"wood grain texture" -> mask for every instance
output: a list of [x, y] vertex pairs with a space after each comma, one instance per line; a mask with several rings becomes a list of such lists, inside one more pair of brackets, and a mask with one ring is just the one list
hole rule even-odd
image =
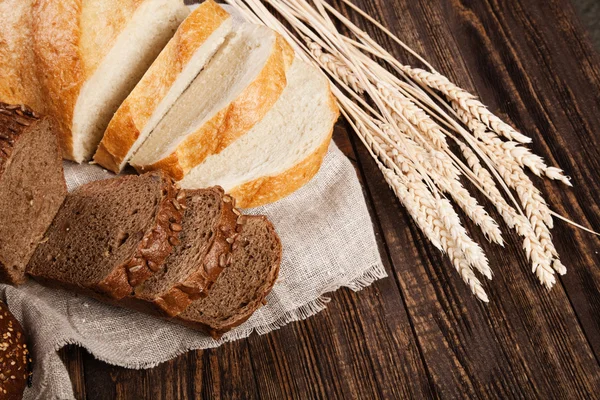
[[[483, 244], [496, 275], [485, 287], [492, 301], [487, 306], [474, 299], [444, 256], [429, 244], [390, 191], [371, 158], [342, 120], [333, 137], [356, 167], [369, 206], [381, 254], [390, 277], [357, 294], [345, 289], [332, 294], [328, 309], [314, 317], [263, 336], [255, 336], [214, 349], [191, 352], [150, 370], [136, 371], [106, 365], [74, 346], [60, 352], [72, 376], [77, 397], [95, 399], [304, 398], [591, 398], [600, 391], [600, 240], [557, 220], [552, 235], [568, 272], [550, 293], [539, 285], [531, 272], [518, 237], [505, 230], [506, 247]], [[535, 139], [532, 148], [551, 163], [560, 165], [573, 177], [574, 189], [534, 178], [554, 210], [598, 231], [600, 223], [600, 61], [581, 28], [568, 0], [356, 0], [357, 4], [376, 17], [455, 82], [479, 95], [485, 104]], [[407, 64], [415, 61], [369, 25], [362, 26]], [[356, 15], [335, 0], [333, 4], [357, 21]], [[485, 243], [484, 237], [468, 224], [477, 241]]]

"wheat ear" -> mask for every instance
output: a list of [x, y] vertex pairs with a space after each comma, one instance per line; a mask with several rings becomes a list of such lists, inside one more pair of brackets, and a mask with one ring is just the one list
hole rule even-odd
[[[413, 50], [349, 0], [342, 1], [378, 27], [427, 67], [430, 71], [412, 67], [400, 62], [355, 24], [324, 0], [265, 0], [273, 8], [267, 9], [261, 0], [225, 0], [240, 9], [249, 20], [262, 23], [276, 30], [291, 42], [300, 58], [320, 68], [328, 78], [342, 113], [376, 162], [386, 181], [418, 226], [433, 245], [445, 253], [461, 277], [480, 300], [489, 301], [483, 287], [475, 274], [477, 270], [490, 279], [493, 273], [481, 247], [470, 238], [450, 200], [481, 228], [485, 237], [502, 245], [501, 231], [494, 220], [463, 185], [463, 179], [468, 179], [489, 199], [507, 225], [518, 233], [535, 275], [545, 287], [549, 288], [556, 283], [555, 272], [565, 273], [551, 238], [550, 229], [553, 225], [553, 214], [542, 195], [524, 171], [531, 170], [534, 174], [570, 184], [569, 180], [559, 168], [547, 166], [544, 160], [522, 145], [532, 140], [490, 112], [475, 96], [460, 88], [438, 72]], [[339, 33], [334, 19], [343, 24], [354, 36], [348, 37]], [[270, 13], [274, 9], [289, 25], [284, 25]], [[384, 68], [379, 62], [387, 63], [391, 70]], [[505, 198], [515, 204], [513, 208]]]

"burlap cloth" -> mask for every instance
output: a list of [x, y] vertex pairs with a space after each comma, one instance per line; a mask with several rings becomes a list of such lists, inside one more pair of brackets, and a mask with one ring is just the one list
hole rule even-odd
[[[317, 176], [305, 186], [290, 196], [273, 204], [245, 211], [249, 214], [266, 214], [273, 223], [282, 241], [283, 257], [279, 278], [267, 300], [267, 305], [258, 310], [246, 323], [226, 334], [221, 340], [217, 341], [201, 333], [132, 311], [109, 306], [83, 296], [45, 288], [32, 281], [18, 288], [0, 284], [0, 289], [13, 312], [25, 328], [34, 359], [33, 387], [26, 390], [25, 399], [73, 399], [72, 387], [67, 371], [56, 352], [67, 344], [76, 344], [84, 347], [96, 357], [108, 363], [130, 368], [149, 368], [192, 349], [200, 349], [218, 346], [222, 343], [246, 337], [252, 333], [263, 334], [294, 321], [307, 318], [324, 309], [328, 300], [324, 295], [343, 286], [357, 291], [386, 275], [378, 251], [370, 218], [355, 170], [347, 159], [333, 143]], [[113, 176], [96, 166], [65, 163], [65, 174], [70, 190], [89, 181], [108, 178]]]

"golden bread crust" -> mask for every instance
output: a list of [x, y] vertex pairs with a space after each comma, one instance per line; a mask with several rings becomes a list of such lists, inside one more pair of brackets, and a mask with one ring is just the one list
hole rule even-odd
[[185, 19], [175, 34], [137, 85], [117, 111], [108, 126], [94, 158], [97, 163], [116, 173], [120, 171], [121, 164], [160, 103], [167, 94], [172, 85], [190, 60], [196, 51], [219, 26], [231, 16], [212, 0], [207, 0]]
[[57, 121], [63, 157], [71, 159], [73, 147], [71, 130], [75, 103], [85, 79], [84, 66], [79, 45], [81, 34], [79, 22], [82, 6], [82, 0], [66, 1], [36, 0], [33, 6], [32, 26], [33, 46], [41, 92], [41, 96], [44, 100], [44, 108], [43, 113], [54, 116]]
[[242, 208], [249, 208], [271, 203], [283, 198], [297, 190], [311, 180], [317, 173], [327, 152], [333, 131], [335, 121], [339, 116], [339, 110], [335, 99], [332, 93], [330, 93], [329, 107], [335, 115], [330, 131], [326, 138], [318, 148], [306, 158], [282, 173], [278, 175], [259, 178], [236, 187], [229, 192], [237, 201], [237, 205]]
[[329, 146], [331, 136], [328, 137], [319, 147], [305, 159], [283, 173], [276, 176], [264, 177], [248, 182], [231, 190], [230, 194], [237, 199], [238, 206], [242, 208], [250, 208], [274, 202], [287, 196], [297, 190], [313, 178], [318, 171]]
[[0, 27], [0, 78], [0, 101], [12, 104], [27, 104], [36, 111], [42, 111], [42, 107], [33, 53], [31, 49], [32, 38], [31, 34], [32, 24], [32, 12], [33, 0], [5, 0], [0, 2], [0, 15], [2, 15], [2, 23]]
[[292, 62], [294, 53], [290, 45], [277, 33], [273, 50], [265, 63], [264, 67], [254, 80], [240, 93], [238, 97], [227, 106], [215, 114], [212, 118], [184, 139], [172, 153], [160, 160], [150, 165], [133, 165], [140, 173], [159, 169], [164, 171], [177, 180], [181, 179], [193, 168], [203, 162], [206, 157], [213, 154], [217, 154], [248, 131], [265, 116], [277, 101], [287, 84], [286, 73]]

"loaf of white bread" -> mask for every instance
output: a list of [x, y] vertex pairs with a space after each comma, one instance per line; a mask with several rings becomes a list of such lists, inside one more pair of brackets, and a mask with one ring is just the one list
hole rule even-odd
[[[245, 208], [273, 202], [300, 188], [316, 174], [326, 153], [339, 112], [324, 74], [294, 56], [292, 48], [279, 34], [265, 27], [233, 20], [227, 12], [211, 0], [207, 0], [183, 21], [188, 12], [181, 0], [0, 0], [0, 12], [5, 19], [0, 27], [0, 101], [29, 104], [50, 118], [38, 120], [36, 114], [23, 106], [3, 105], [7, 129], [21, 133], [19, 141], [7, 135], [12, 150], [0, 156], [1, 187], [40, 188], [41, 182], [24, 177], [15, 166], [33, 165], [40, 169], [40, 154], [46, 152], [55, 162], [43, 164], [54, 179], [46, 180], [60, 196], [50, 203], [52, 210], [27, 234], [27, 253], [0, 260], [0, 281], [19, 283], [28, 275], [47, 285], [78, 291], [110, 303], [140, 310], [219, 336], [249, 318], [262, 304], [277, 279], [281, 257], [281, 244], [271, 223], [263, 216], [245, 216], [235, 205]], [[118, 174], [128, 162], [143, 174], [90, 183], [65, 196], [58, 147], [30, 148], [29, 139], [59, 138], [64, 158], [80, 162], [91, 159]], [[35, 204], [22, 189], [12, 190], [5, 197], [23, 209]], [[11, 249], [21, 246], [9, 227], [5, 233]]]
[[94, 156], [94, 160], [111, 171], [118, 173], [125, 167], [126, 163], [148, 137], [150, 133], [162, 119], [223, 43], [232, 28], [232, 17], [213, 1], [207, 1], [189, 15], [134, 89], [117, 110], [105, 131], [104, 136]]
[[[270, 203], [288, 195], [308, 182], [318, 171], [329, 144], [334, 124], [340, 114], [327, 80], [317, 69], [295, 58], [290, 46], [279, 34], [265, 27], [231, 20], [227, 12], [211, 0], [207, 0], [188, 17], [136, 87], [115, 114], [93, 160], [108, 169], [118, 173], [128, 162], [139, 171], [162, 170], [190, 189], [219, 185], [237, 196], [238, 205], [245, 208]], [[182, 39], [189, 36], [194, 37], [194, 41]]]
[[57, 120], [63, 157], [80, 163], [91, 159], [112, 116], [175, 32], [189, 12], [181, 0], [5, 0], [0, 3], [2, 19], [0, 26], [0, 102], [29, 104], [37, 112], [52, 116]]
[[207, 0], [190, 14], [181, 0], [6, 0], [0, 3], [0, 10], [6, 21], [0, 27], [0, 101], [30, 104], [35, 111], [55, 117], [64, 158], [80, 162], [91, 160], [118, 174], [129, 163], [140, 172], [161, 170], [190, 189], [219, 185], [237, 195], [240, 207], [251, 207], [275, 201], [298, 189], [316, 174], [327, 150], [338, 111], [327, 81], [320, 71], [295, 58], [293, 49], [279, 34], [266, 27], [235, 20], [213, 0]]

